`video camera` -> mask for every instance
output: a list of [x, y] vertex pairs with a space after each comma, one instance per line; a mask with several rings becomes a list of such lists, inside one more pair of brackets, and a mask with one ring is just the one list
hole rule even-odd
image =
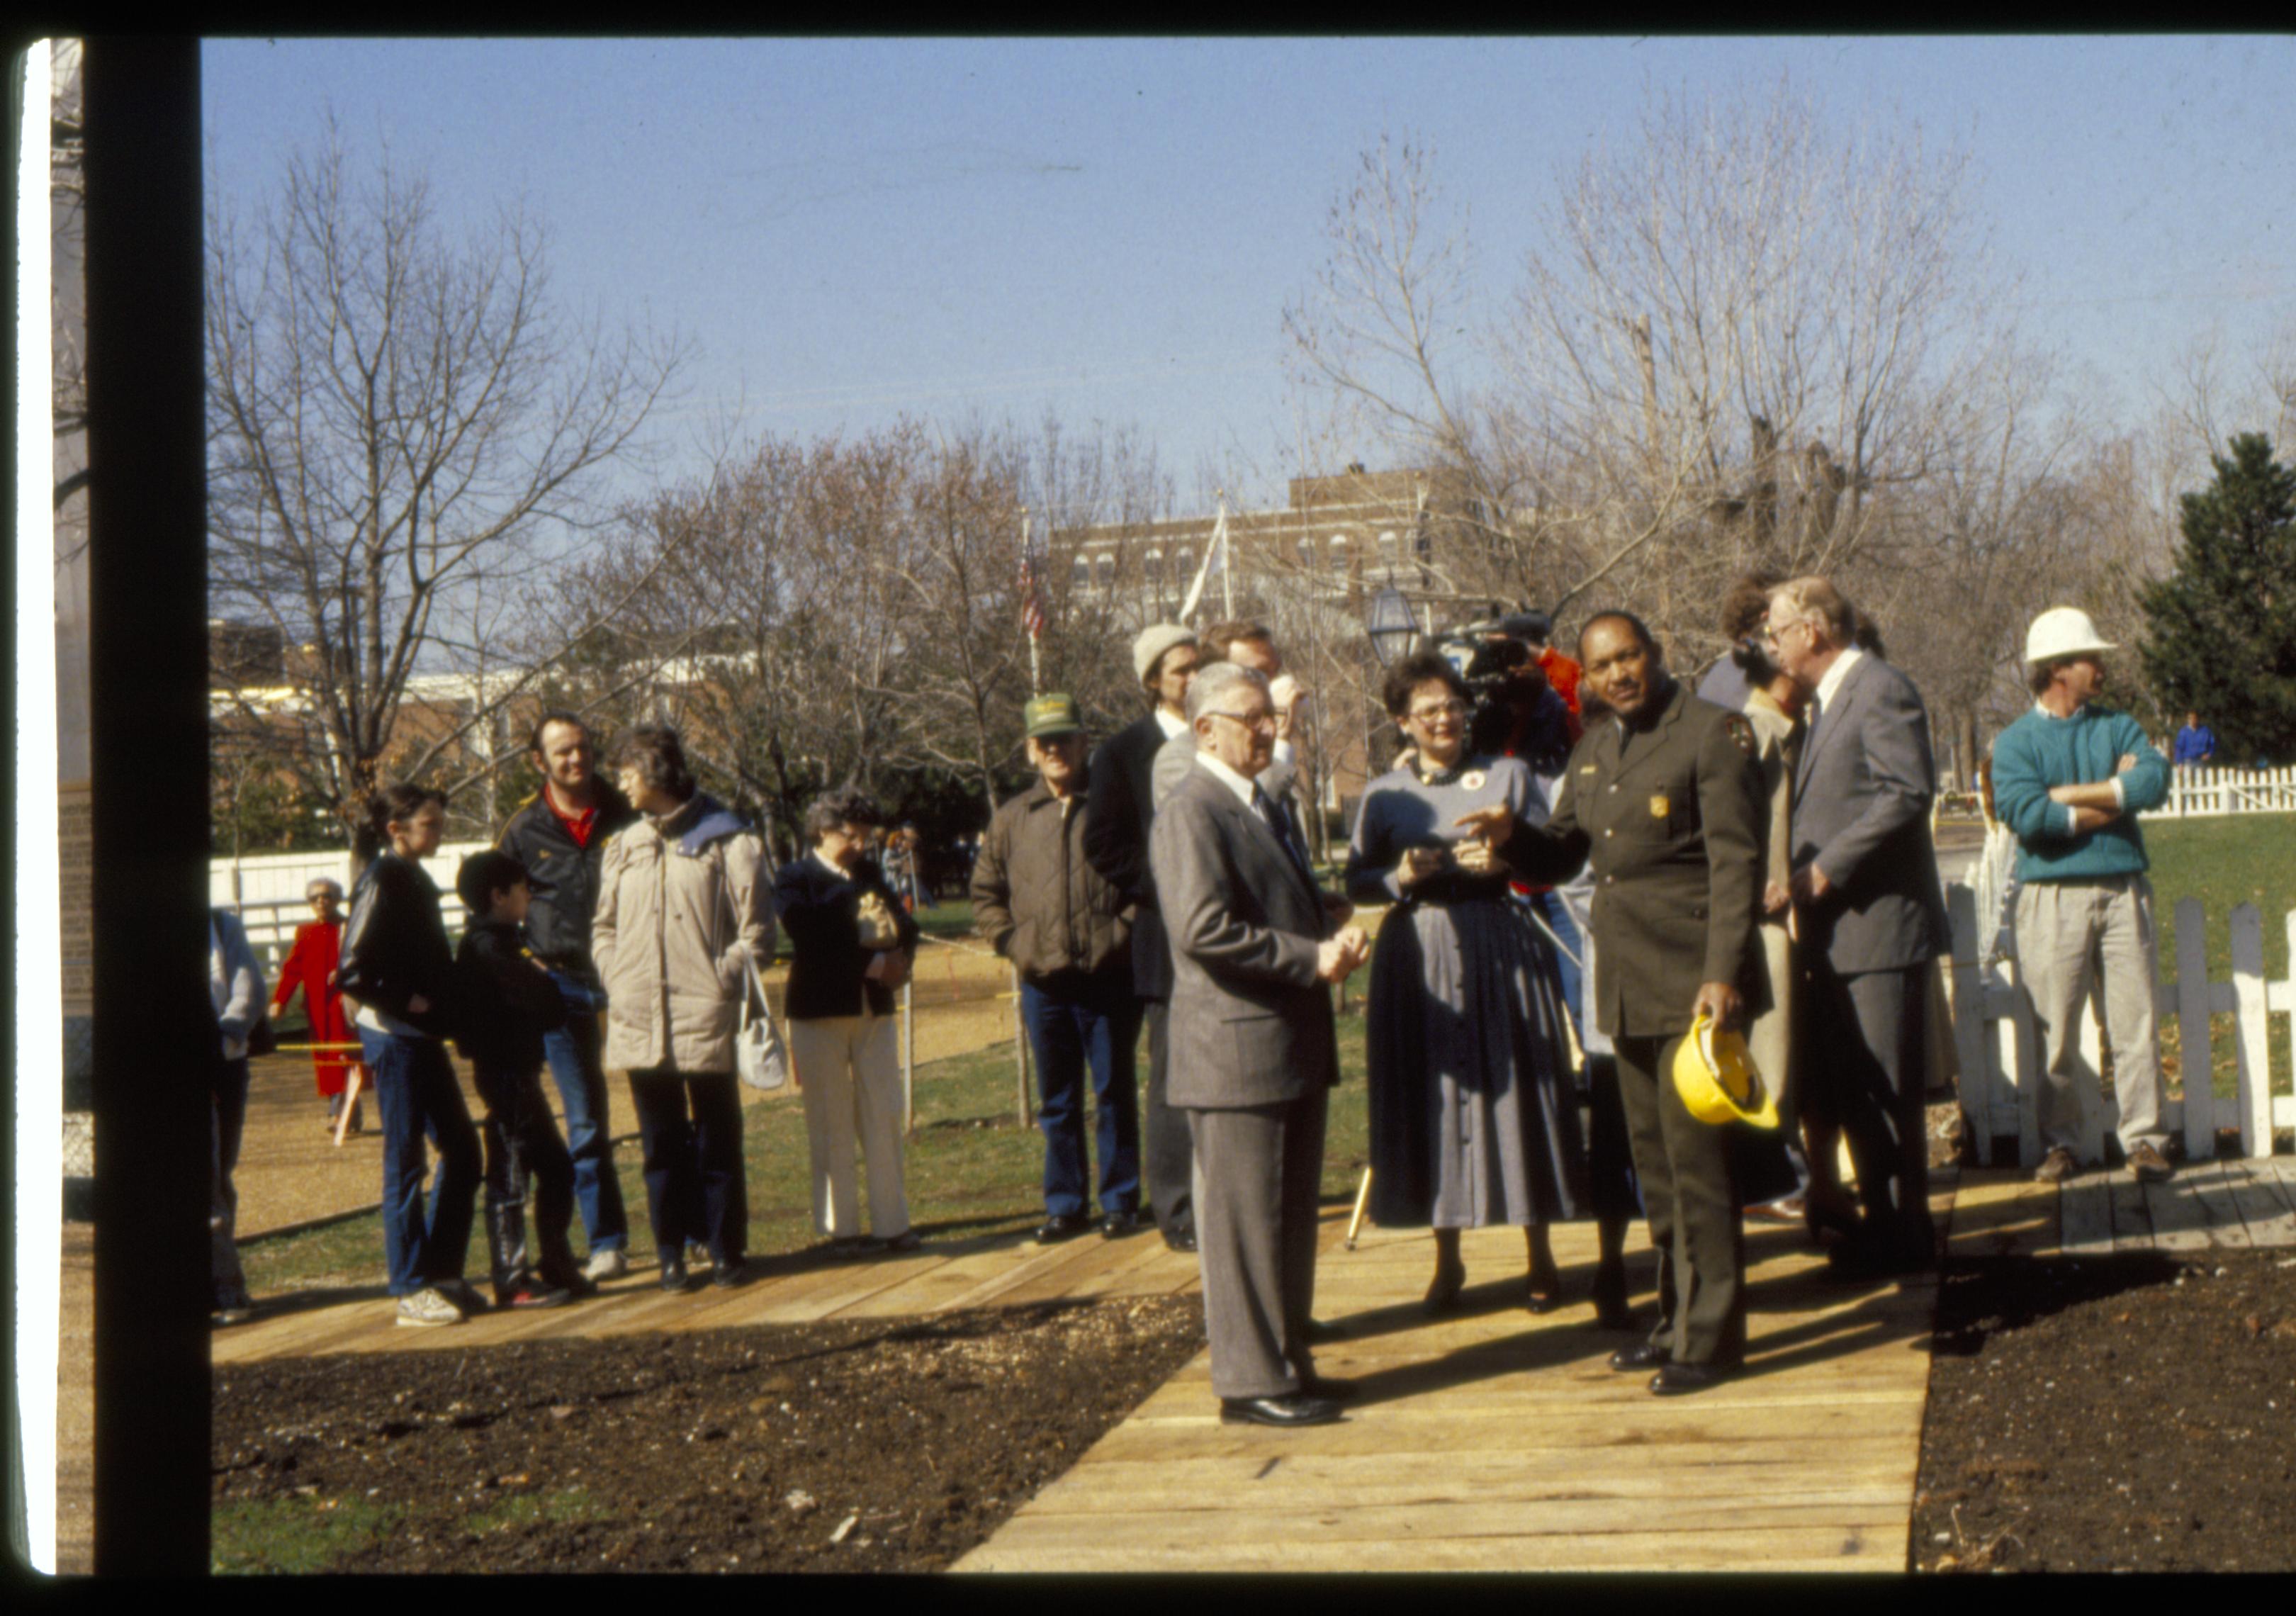
[[1436, 639], [1436, 648], [1459, 673], [1470, 692], [1469, 750], [1481, 754], [1505, 751], [1547, 685], [1537, 654], [1552, 635], [1551, 618], [1533, 610], [1499, 615], [1495, 603], [1492, 616], [1451, 629]]

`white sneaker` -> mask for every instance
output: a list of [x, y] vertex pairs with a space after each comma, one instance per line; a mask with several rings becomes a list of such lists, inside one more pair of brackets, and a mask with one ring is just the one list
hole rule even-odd
[[590, 1255], [582, 1271], [585, 1277], [594, 1282], [621, 1277], [627, 1274], [629, 1267], [626, 1252], [619, 1248], [594, 1251]]
[[457, 1325], [463, 1321], [463, 1313], [448, 1296], [435, 1287], [422, 1290], [400, 1299], [397, 1309], [397, 1324], [401, 1326], [422, 1327]]

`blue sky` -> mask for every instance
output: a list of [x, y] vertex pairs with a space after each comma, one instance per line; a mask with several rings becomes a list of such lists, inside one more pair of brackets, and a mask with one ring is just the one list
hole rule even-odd
[[397, 158], [425, 169], [448, 217], [477, 220], [515, 196], [550, 226], [554, 290], [573, 308], [680, 329], [700, 344], [685, 403], [661, 422], [671, 464], [691, 456], [714, 411], [740, 398], [750, 429], [802, 434], [867, 428], [908, 412], [1132, 426], [1156, 445], [1187, 502], [1201, 466], [1241, 467], [1246, 504], [1279, 500], [1289, 429], [1280, 315], [1320, 266], [1324, 211], [1382, 128], [1432, 144], [1448, 195], [1472, 209], [1479, 284], [1503, 296], [1562, 172], [1600, 140], [1625, 141], [1652, 91], [1792, 78], [1845, 127], [1862, 119], [1919, 124], [1927, 141], [1967, 148], [1999, 262], [2022, 271], [2027, 331], [2082, 368], [2106, 405], [2131, 418], [2182, 346], [2214, 325], [2233, 354], [2296, 321], [2296, 148], [2285, 123], [2296, 38], [1467, 40], [214, 41], [203, 52], [206, 135], [214, 185], [241, 208], [258, 201], [331, 105], [356, 153], [387, 138]]

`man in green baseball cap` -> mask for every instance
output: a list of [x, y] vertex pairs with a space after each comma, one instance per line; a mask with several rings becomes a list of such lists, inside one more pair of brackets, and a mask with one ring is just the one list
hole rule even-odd
[[1090, 1065], [1104, 1235], [1114, 1239], [1140, 1230], [1137, 1092], [1134, 1060], [1141, 1013], [1134, 992], [1125, 895], [1093, 868], [1084, 851], [1087, 740], [1076, 701], [1067, 693], [1049, 693], [1030, 700], [1022, 710], [1027, 755], [1040, 775], [1037, 783], [999, 807], [983, 840], [972, 882], [976, 923], [982, 936], [1020, 970], [1021, 1014], [1036, 1060], [1041, 1091], [1039, 1122], [1046, 1142], [1044, 1187], [1047, 1218], [1037, 1238], [1046, 1244], [1082, 1234], [1091, 1224], [1083, 1110], [1083, 1078]]
[[[1084, 727], [1078, 704], [1070, 694], [1053, 693], [1032, 698], [1023, 708], [1024, 734], [1030, 741], [1062, 736], [1082, 736]], [[1037, 761], [1037, 749], [1030, 749], [1031, 761]]]

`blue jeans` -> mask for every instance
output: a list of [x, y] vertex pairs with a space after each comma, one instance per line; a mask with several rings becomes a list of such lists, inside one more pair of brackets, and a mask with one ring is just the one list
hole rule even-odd
[[575, 975], [554, 970], [550, 973], [567, 1008], [567, 1025], [544, 1034], [544, 1052], [564, 1109], [568, 1151], [574, 1166], [574, 1194], [591, 1252], [624, 1249], [627, 1243], [627, 1219], [612, 1158], [606, 1082], [600, 1059], [599, 1013], [603, 997]]
[[[382, 1212], [390, 1292], [403, 1298], [434, 1284], [462, 1279], [481, 1168], [480, 1142], [442, 1043], [430, 1038], [381, 1034], [361, 1028], [359, 1034], [374, 1085], [382, 1133]], [[426, 1205], [423, 1192], [426, 1133], [439, 1155]]]
[[1021, 1010], [1039, 1072], [1039, 1123], [1046, 1140], [1044, 1196], [1048, 1215], [1074, 1216], [1085, 1210], [1088, 1181], [1083, 1125], [1083, 1079], [1088, 1063], [1092, 1078], [1097, 1156], [1101, 1166], [1100, 1205], [1108, 1213], [1136, 1211], [1139, 1194], [1139, 1122], [1135, 1058], [1142, 1003], [1134, 997], [1128, 963], [1093, 974], [1068, 972], [1021, 983]]

